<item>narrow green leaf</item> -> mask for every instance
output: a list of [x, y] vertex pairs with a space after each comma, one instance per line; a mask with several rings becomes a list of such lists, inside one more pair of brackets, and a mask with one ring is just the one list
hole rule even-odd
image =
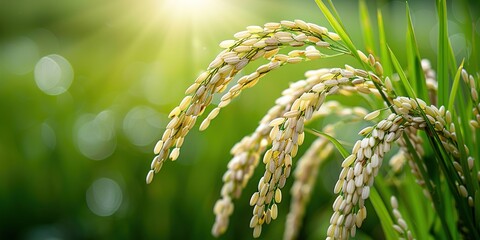
[[332, 1], [333, 0], [327, 0], [329, 5], [332, 10], [332, 14], [339, 23], [344, 30], [345, 28], [345, 26], [344, 26], [342, 21], [341, 20], [337, 10], [336, 9]]
[[357, 58], [357, 59], [361, 59], [358, 55], [357, 51], [341, 22], [337, 20], [337, 19], [332, 13], [323, 2], [322, 0], [315, 0], [318, 6], [326, 18], [327, 20], [346, 45], [346, 47], [350, 50], [351, 54]]
[[[444, 158], [443, 153], [438, 147], [435, 141], [432, 136], [429, 136], [428, 139], [436, 155], [435, 159], [437, 164], [430, 162], [423, 162], [418, 155], [417, 152], [410, 141], [407, 135], [404, 132], [403, 137], [406, 144], [408, 151], [411, 155], [418, 168], [423, 179], [428, 179], [431, 181], [425, 181], [425, 184], [432, 198], [432, 202], [437, 213], [442, 226], [441, 230], [445, 232], [445, 233], [449, 239], [453, 239], [452, 234], [449, 228], [449, 224], [445, 216], [445, 204], [443, 201], [444, 199], [440, 196], [441, 192], [439, 188], [441, 187], [440, 180], [438, 173], [438, 167], [431, 167], [432, 165], [443, 167], [442, 163]], [[434, 129], [429, 122], [430, 121], [426, 121], [428, 129]], [[427, 169], [424, 168], [424, 163]], [[426, 114], [422, 112], [423, 116]]]
[[[456, 219], [458, 211], [453, 204], [446, 204], [442, 207], [444, 207], [444, 217], [447, 224], [446, 228], [447, 227], [449, 228], [449, 232], [452, 233], [452, 236], [448, 238], [444, 235], [445, 240], [451, 240], [449, 239], [455, 240], [459, 239], [458, 229], [456, 226], [457, 221]], [[454, 200], [452, 195], [449, 191], [449, 187], [444, 185], [442, 181], [437, 181], [439, 182], [434, 183], [439, 186], [440, 196], [438, 197], [442, 197], [444, 203], [452, 203]]]
[[[460, 196], [455, 183], [462, 181], [456, 171], [453, 165], [454, 160], [452, 155], [448, 154], [442, 144], [442, 141], [429, 121], [426, 121], [427, 125], [426, 131], [428, 136], [429, 143], [432, 147], [436, 156], [435, 159], [436, 161], [434, 166], [429, 165], [427, 161], [426, 164], [429, 172], [437, 171], [439, 168], [445, 178], [443, 182], [438, 178], [433, 179], [434, 183], [438, 188], [434, 195], [432, 195], [432, 199], [438, 200], [446, 197], [440, 193], [448, 192], [442, 190], [446, 185], [450, 193], [449, 195], [458, 203], [465, 200], [464, 198]], [[442, 223], [442, 227], [441, 230], [446, 231], [448, 239], [458, 239], [458, 229], [451, 226], [456, 224], [449, 216], [455, 216], [450, 213], [453, 211], [453, 206], [448, 202], [444, 202], [435, 207], [439, 215], [439, 219]], [[461, 204], [457, 205], [458, 214], [466, 217], [466, 224], [472, 224], [472, 220], [468, 220], [468, 210]], [[425, 114], [422, 110], [422, 114], [425, 120], [426, 118]], [[429, 179], [432, 180], [431, 176]]]
[[450, 39], [448, 39], [447, 43], [448, 47], [448, 51], [447, 52], [448, 56], [448, 60], [450, 73], [451, 76], [454, 76], [456, 70], [457, 64], [454, 53], [451, 43]]
[[359, 3], [360, 20], [362, 31], [363, 38], [365, 43], [366, 51], [371, 54], [375, 55], [375, 45], [372, 30], [372, 23], [371, 23], [367, 5], [366, 6], [365, 0], [360, 0]]
[[378, 31], [379, 33], [380, 54], [383, 70], [384, 68], [384, 75], [387, 76], [391, 76], [392, 72], [392, 65], [390, 60], [385, 31], [382, 13], [380, 9], [378, 9], [377, 12]]
[[407, 170], [408, 171], [404, 171], [405, 175], [405, 178], [403, 178], [402, 184], [399, 189], [403, 191], [398, 195], [399, 199], [402, 199], [405, 204], [405, 210], [407, 211], [402, 212], [403, 217], [407, 222], [413, 234], [416, 239], [427, 239], [429, 235], [428, 230], [433, 219], [432, 217], [436, 214], [431, 207], [431, 203], [423, 198], [417, 196], [423, 196], [422, 188], [416, 181], [416, 179], [411, 172]]
[[410, 81], [413, 85], [413, 90], [417, 93], [419, 98], [423, 99], [427, 104], [430, 104], [430, 100], [428, 94], [425, 77], [421, 64], [421, 59], [416, 38], [410, 12], [408, 1], [406, 7], [406, 12], [408, 24], [407, 39], [407, 45], [408, 65]]
[[459, 84], [461, 75], [461, 72], [463, 68], [464, 62], [464, 60], [463, 60], [458, 69], [455, 75], [453, 85], [449, 96], [448, 107], [447, 109], [451, 111], [453, 111], [453, 108], [455, 100], [456, 94], [458, 91]]
[[[465, 65], [474, 72], [479, 72], [479, 59], [478, 44], [480, 44], [478, 41], [478, 35], [476, 31], [478, 28], [477, 23], [474, 19], [479, 17], [478, 12], [476, 8], [472, 8], [471, 1], [467, 0], [458, 1], [461, 6], [462, 10], [462, 14], [455, 17], [461, 22], [472, 24], [466, 24], [462, 26], [462, 31], [465, 35], [465, 39], [467, 39], [467, 43], [466, 47], [471, 49], [471, 51], [468, 51], [466, 57], [467, 61]], [[458, 19], [459, 17], [463, 17], [463, 19]], [[473, 11], [476, 14], [472, 14]]]
[[390, 56], [393, 66], [399, 77], [405, 89], [408, 96], [408, 97], [412, 98], [416, 98], [416, 95], [409, 82], [404, 71], [401, 66], [392, 50], [387, 45], [389, 52]]
[[438, 46], [437, 63], [437, 70], [438, 92], [438, 105], [445, 105], [448, 97], [448, 92], [450, 84], [448, 76], [448, 60], [449, 60], [447, 56], [449, 47], [448, 46], [448, 30], [447, 21], [446, 4], [446, 0], [436, 0], [437, 11], [439, 24]]
[[311, 130], [307, 129], [305, 130], [309, 131], [318, 136], [322, 136], [326, 138], [333, 143], [342, 156], [344, 158], [348, 157], [350, 154], [336, 138], [329, 135], [323, 132], [313, 129]]
[[386, 239], [391, 240], [398, 239], [398, 234], [397, 236], [396, 232], [393, 227], [393, 221], [390, 215], [388, 210], [379, 194], [375, 188], [371, 188], [370, 193], [370, 199], [373, 206], [378, 216], [381, 220], [380, 222], [384, 231]]
[[[470, 46], [472, 51], [471, 52], [473, 53], [470, 58], [469, 57], [471, 63], [470, 65], [473, 69], [476, 72], [480, 72], [480, 57], [478, 53], [479, 51], [478, 46], [480, 45], [480, 41], [477, 34], [473, 33], [471, 35], [471, 44]], [[474, 21], [470, 21], [472, 22], [472, 28], [471, 33], [472, 32], [476, 31], [473, 29], [478, 29], [479, 27]]]

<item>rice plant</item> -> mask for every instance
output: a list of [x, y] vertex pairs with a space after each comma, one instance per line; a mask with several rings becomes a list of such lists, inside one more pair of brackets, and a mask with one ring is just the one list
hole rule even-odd
[[[291, 83], [259, 123], [254, 132], [246, 136], [231, 149], [232, 158], [227, 166], [219, 199], [213, 207], [216, 216], [212, 231], [213, 236], [219, 236], [227, 231], [234, 204], [251, 178], [258, 179], [258, 188], [251, 196], [252, 217], [249, 224], [255, 238], [261, 236], [262, 228], [279, 216], [278, 206], [282, 201], [285, 185], [293, 171], [291, 203], [284, 232], [284, 239], [295, 239], [301, 226], [306, 207], [316, 183], [318, 170], [335, 148], [344, 157], [338, 161], [339, 179], [332, 190], [337, 196], [333, 201], [329, 228], [324, 229], [327, 239], [347, 239], [355, 236], [367, 216], [367, 211], [374, 211], [379, 218], [386, 239], [480, 239], [480, 178], [478, 141], [480, 134], [479, 76], [475, 37], [471, 39], [472, 56], [466, 56], [460, 64], [456, 62], [448, 35], [446, 1], [436, 0], [439, 27], [436, 69], [420, 55], [408, 5], [406, 12], [407, 39], [405, 48], [407, 52], [407, 65], [403, 66], [394, 53], [405, 49], [391, 49], [386, 39], [382, 12], [378, 9], [375, 25], [367, 9], [365, 1], [360, 1], [360, 11], [364, 32], [365, 46], [360, 47], [352, 41], [331, 1], [316, 0], [317, 5], [330, 24], [332, 29], [300, 20], [272, 22], [259, 26], [250, 26], [234, 35], [234, 39], [220, 42], [222, 50], [206, 69], [185, 92], [186, 96], [169, 114], [170, 119], [162, 138], [154, 147], [155, 155], [145, 181], [150, 184], [167, 160], [177, 161], [185, 138], [211, 104], [215, 95], [223, 94], [218, 105], [211, 109], [199, 126], [200, 131], [206, 130], [221, 110], [244, 91], [255, 86], [262, 77], [282, 66], [346, 55], [358, 61], [359, 68], [348, 65], [310, 70], [305, 73], [305, 79]], [[333, 114], [346, 118], [367, 122], [371, 125], [359, 131], [360, 139], [352, 142], [353, 147], [347, 149], [345, 144], [336, 138], [331, 130], [335, 125], [326, 126], [322, 129], [309, 128], [309, 122]], [[358, 94], [369, 103], [370, 109], [359, 106], [344, 106], [330, 96], [347, 97]], [[296, 157], [305, 139], [305, 133], [317, 137], [302, 157]], [[267, 63], [259, 66], [252, 73], [242, 73], [246, 65], [255, 64], [256, 59], [267, 59]], [[254, 170], [260, 165], [265, 169], [262, 176], [253, 176]], [[378, 38], [370, 30], [374, 25], [378, 30]], [[371, 201], [373, 209], [366, 209], [365, 201]], [[392, 178], [398, 180], [392, 185]], [[379, 51], [374, 51], [378, 43]]]

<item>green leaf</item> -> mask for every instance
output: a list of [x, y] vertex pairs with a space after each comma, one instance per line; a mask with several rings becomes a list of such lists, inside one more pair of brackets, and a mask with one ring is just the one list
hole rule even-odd
[[360, 21], [362, 29], [362, 33], [365, 44], [366, 50], [367, 52], [372, 54], [375, 55], [375, 47], [373, 35], [372, 30], [372, 26], [373, 26], [370, 20], [368, 9], [367, 4], [366, 6], [365, 0], [360, 0], [359, 3]]
[[[453, 239], [452, 234], [449, 228], [450, 225], [449, 222], [452, 219], [446, 219], [446, 208], [444, 200], [441, 196], [440, 186], [442, 186], [440, 183], [440, 179], [437, 174], [438, 172], [438, 166], [445, 169], [445, 164], [443, 161], [444, 158], [443, 153], [440, 149], [444, 149], [436, 145], [439, 143], [434, 140], [439, 137], [435, 134], [436, 138], [429, 136], [428, 139], [436, 155], [435, 159], [437, 164], [434, 164], [434, 162], [425, 162], [425, 165], [418, 155], [417, 152], [410, 141], [406, 133], [404, 133], [403, 136], [407, 148], [418, 168], [423, 179], [428, 179], [431, 181], [425, 181], [425, 184], [429, 192], [432, 199], [432, 202], [437, 213], [442, 226], [441, 230], [444, 231], [448, 238]], [[428, 127], [427, 131], [434, 128], [429, 121], [426, 121]], [[426, 114], [422, 112], [423, 116]], [[431, 167], [433, 164], [435, 168]], [[426, 170], [424, 166], [427, 166]], [[425, 120], [427, 118], [424, 116]], [[446, 182], [450, 183], [449, 181]]]
[[455, 75], [455, 76], [452, 88], [449, 97], [448, 107], [447, 109], [451, 111], [453, 110], [456, 94], [458, 91], [459, 84], [462, 70], [463, 69], [464, 61], [465, 60], [463, 60], [458, 69]]
[[392, 50], [387, 45], [389, 52], [390, 56], [393, 66], [399, 77], [408, 96], [408, 97], [412, 98], [416, 98], [416, 95], [409, 82], [406, 76], [404, 71], [401, 66]]
[[[479, 52], [478, 46], [480, 45], [480, 42], [477, 34], [473, 33], [471, 35], [471, 42], [470, 46], [471, 48], [471, 52], [473, 53], [469, 59], [471, 64], [470, 65], [473, 69], [476, 72], [480, 72], [480, 61], [478, 52]], [[472, 29], [474, 30], [470, 30], [470, 32], [474, 32], [475, 30], [473, 29], [477, 29], [479, 28], [477, 24], [472, 21]]]
[[430, 224], [432, 223], [434, 215], [436, 214], [433, 208], [430, 207], [431, 203], [423, 198], [418, 197], [423, 195], [423, 189], [417, 182], [411, 171], [407, 170], [404, 173], [406, 177], [402, 179], [402, 183], [399, 187], [401, 190], [401, 194], [398, 195], [399, 200], [403, 201], [405, 204], [404, 210], [402, 213], [403, 217], [407, 222], [409, 227], [412, 232], [413, 236], [417, 239], [428, 239], [429, 233]]
[[338, 15], [335, 10], [335, 15], [337, 15], [337, 19], [334, 15], [321, 0], [315, 0], [318, 6], [326, 18], [327, 20], [346, 45], [346, 47], [350, 50], [351, 54], [357, 58], [357, 59], [361, 59], [358, 55], [357, 50], [353, 44], [343, 25], [338, 17]]
[[407, 45], [408, 65], [410, 81], [413, 85], [414, 90], [418, 95], [418, 97], [424, 100], [428, 104], [430, 104], [424, 73], [421, 64], [421, 59], [416, 38], [410, 12], [409, 6], [407, 1], [406, 10], [406, 14], [408, 23], [407, 40]]
[[373, 206], [378, 216], [381, 220], [380, 222], [384, 231], [386, 239], [391, 240], [398, 239], [398, 234], [397, 236], [396, 232], [393, 227], [393, 221], [382, 199], [379, 194], [375, 188], [371, 188], [370, 193], [370, 199]]
[[326, 138], [331, 142], [332, 142], [342, 156], [344, 158], [348, 157], [350, 154], [337, 139], [323, 132], [313, 129], [312, 130], [306, 129], [308, 131], [318, 136], [322, 136]]
[[383, 19], [382, 13], [379, 8], [377, 11], [378, 33], [379, 32], [380, 53], [381, 60], [384, 73], [385, 76], [391, 76], [392, 74], [392, 65], [390, 60], [386, 36]]
[[448, 53], [447, 51], [449, 63], [449, 68], [451, 76], [454, 76], [457, 65], [457, 64], [454, 53], [451, 43], [450, 39], [449, 38], [447, 42], [448, 48]]
[[437, 0], [436, 2], [438, 19], [439, 21], [438, 49], [437, 60], [437, 70], [438, 92], [438, 105], [446, 105], [450, 84], [448, 76], [448, 60], [449, 60], [447, 56], [449, 48], [448, 37], [447, 14], [446, 11], [446, 0]]

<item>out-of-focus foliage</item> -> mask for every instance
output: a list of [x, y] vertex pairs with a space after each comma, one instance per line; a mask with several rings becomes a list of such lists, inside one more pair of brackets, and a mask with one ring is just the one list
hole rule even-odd
[[[220, 190], [222, 174], [230, 157], [228, 149], [243, 136], [254, 130], [257, 122], [289, 82], [303, 78], [303, 72], [308, 69], [336, 66], [338, 62], [327, 59], [292, 68], [287, 66], [263, 79], [256, 88], [247, 91], [217, 118], [215, 124], [200, 135], [196, 129], [187, 137], [182, 155], [177, 162], [167, 164], [151, 186], [144, 183], [153, 146], [167, 123], [167, 114], [182, 99], [184, 90], [218, 53], [218, 43], [249, 25], [259, 25], [271, 21], [301, 19], [329, 27], [313, 1], [154, 0], [136, 1], [41, 1], [0, 1], [0, 239], [209, 239], [213, 215], [211, 210]], [[410, 3], [422, 56], [436, 57], [436, 25], [434, 1]], [[331, 193], [338, 174], [327, 170], [320, 174], [321, 181], [309, 209], [307, 231], [318, 235], [304, 235], [313, 238], [319, 237], [328, 223], [314, 221], [329, 214]], [[387, 35], [394, 48], [405, 45], [405, 3], [401, 1], [380, 1], [376, 4], [384, 11]], [[247, 225], [251, 210], [247, 203], [255, 183], [250, 183], [236, 208], [230, 229], [224, 237], [230, 239], [244, 239], [252, 236]], [[451, 40], [456, 54], [463, 57], [471, 54], [461, 28], [465, 23], [462, 13], [466, 9], [452, 8], [449, 15]], [[340, 3], [335, 4], [356, 42], [362, 41], [358, 18], [357, 3]], [[288, 200], [280, 208], [280, 220], [266, 228], [262, 235], [270, 240], [281, 237]], [[373, 237], [381, 230], [367, 221], [362, 230]], [[480, 30], [480, 17], [475, 20], [477, 35]]]

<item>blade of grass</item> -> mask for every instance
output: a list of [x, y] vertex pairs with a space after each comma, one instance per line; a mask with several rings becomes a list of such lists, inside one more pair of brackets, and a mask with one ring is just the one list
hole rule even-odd
[[393, 221], [382, 199], [376, 189], [377, 188], [371, 188], [370, 193], [370, 199], [373, 206], [378, 216], [381, 220], [380, 222], [384, 231], [386, 239], [391, 240], [398, 239], [396, 232], [393, 227]]
[[449, 96], [448, 107], [447, 109], [451, 111], [453, 110], [456, 94], [458, 91], [459, 84], [460, 80], [461, 72], [463, 68], [464, 62], [464, 60], [463, 60], [458, 69], [455, 75], [454, 80], [451, 91]]
[[448, 48], [448, 55], [449, 65], [450, 75], [453, 76], [454, 76], [455, 72], [457, 68], [457, 62], [454, 53], [451, 43], [450, 39], [449, 38], [447, 42]]
[[[472, 55], [469, 59], [471, 63], [470, 65], [473, 69], [475, 72], [479, 72], [480, 70], [479, 54], [475, 54], [479, 52], [478, 47], [478, 46], [480, 43], [479, 39], [477, 34], [473, 33], [471, 35], [471, 43], [470, 47], [472, 48]], [[472, 23], [472, 29], [477, 29], [480, 27], [476, 26], [477, 22], [471, 21]], [[474, 32], [474, 30], [471, 31]]]
[[373, 26], [370, 20], [370, 18], [368, 8], [365, 2], [365, 0], [360, 0], [359, 3], [360, 20], [362, 32], [362, 34], [367, 52], [373, 54], [375, 57], [375, 45], [372, 30], [372, 26]]
[[[441, 230], [445, 232], [445, 234], [449, 239], [453, 239], [452, 234], [449, 228], [449, 223], [445, 216], [445, 204], [440, 196], [439, 185], [432, 185], [434, 181], [438, 182], [439, 177], [432, 177], [434, 172], [438, 171], [438, 168], [429, 168], [428, 171], [424, 168], [423, 162], [418, 155], [415, 149], [407, 136], [404, 132], [403, 137], [408, 151], [412, 156], [414, 161], [419, 169], [423, 179], [427, 179], [431, 181], [425, 181], [425, 184], [430, 194], [434, 208], [438, 216], [442, 226]], [[435, 142], [432, 142], [431, 135], [428, 139], [432, 145], [438, 157], [440, 154], [440, 158], [436, 157], [437, 162], [441, 162], [443, 158], [441, 152], [435, 147]]]
[[438, 19], [439, 23], [438, 47], [437, 62], [437, 70], [438, 92], [438, 105], [446, 105], [448, 94], [449, 85], [450, 85], [448, 77], [448, 60], [447, 56], [448, 52], [448, 37], [446, 5], [446, 0], [437, 0], [436, 2]]
[[[446, 240], [453, 239], [459, 239], [458, 229], [456, 226], [456, 224], [458, 216], [456, 216], [457, 212], [453, 204], [446, 204], [445, 206], [444, 204], [445, 212], [444, 216], [448, 222], [448, 227], [451, 233], [454, 233], [452, 237], [453, 238], [446, 238]], [[439, 197], [442, 197], [444, 203], [452, 203], [454, 198], [450, 192], [448, 186], [445, 186], [445, 184], [442, 184], [442, 181], [440, 181], [434, 184], [439, 185], [440, 195]]]
[[332, 13], [323, 2], [322, 0], [315, 0], [315, 1], [327, 20], [346, 45], [346, 46], [350, 51], [352, 55], [358, 59], [360, 59], [356, 49], [341, 22], [338, 18], [338, 15], [335, 10], [335, 15], [337, 15], [337, 19]]
[[418, 239], [427, 239], [429, 235], [428, 230], [433, 219], [432, 209], [429, 201], [425, 201], [426, 199], [423, 194], [422, 189], [411, 172], [411, 171], [405, 171], [405, 178], [403, 178], [402, 184], [400, 187], [401, 193], [398, 197], [404, 201], [406, 205], [405, 208], [406, 212], [403, 212], [402, 214], [410, 227], [414, 236]]
[[331, 9], [332, 9], [332, 13], [335, 18], [339, 23], [344, 30], [345, 28], [342, 21], [341, 20], [337, 10], [336, 9], [332, 1], [331, 0], [327, 0], [328, 3]]
[[336, 138], [329, 135], [325, 133], [314, 129], [310, 130], [311, 129], [305, 129], [318, 136], [322, 136], [326, 138], [331, 142], [332, 142], [342, 156], [344, 158], [348, 157], [350, 154]]
[[405, 73], [396, 57], [392, 50], [391, 50], [389, 46], [387, 46], [394, 69], [397, 72], [400, 79], [406, 92], [406, 95], [411, 98], [416, 98], [416, 95], [409, 82], [405, 74]]
[[470, 68], [478, 72], [478, 53], [476, 49], [478, 47], [475, 43], [475, 24], [476, 24], [473, 16], [472, 15], [472, 9], [468, 0], [462, 0], [458, 1], [461, 6], [462, 14], [455, 18], [463, 17], [463, 19], [459, 19], [460, 22], [471, 23], [469, 24], [464, 24], [462, 31], [465, 35], [465, 39], [467, 40], [466, 45], [467, 48], [471, 48], [471, 52], [467, 50], [466, 57], [467, 61], [465, 65]]
[[406, 6], [406, 13], [408, 25], [407, 36], [407, 45], [408, 65], [410, 80], [413, 84], [414, 91], [418, 94], [418, 97], [424, 100], [428, 104], [430, 104], [425, 78], [421, 64], [421, 60], [417, 42], [412, 21], [409, 6], [407, 1]]
[[377, 13], [378, 30], [379, 36], [380, 54], [383, 70], [384, 68], [384, 75], [387, 76], [391, 76], [392, 72], [392, 65], [390, 60], [385, 31], [382, 13], [378, 8]]
[[[446, 184], [450, 193], [449, 195], [454, 199], [457, 204], [457, 212], [458, 216], [462, 217], [467, 225], [473, 224], [473, 220], [469, 216], [469, 210], [460, 202], [465, 200], [459, 193], [455, 184], [462, 181], [455, 169], [453, 165], [453, 156], [446, 152], [445, 148], [442, 145], [442, 141], [436, 133], [434, 128], [430, 122], [426, 120], [427, 126], [426, 131], [430, 145], [434, 149], [436, 164], [432, 167], [428, 168], [428, 171], [435, 171], [439, 168], [443, 174], [445, 181], [438, 181], [441, 179], [435, 179], [434, 185], [441, 187], [437, 191], [444, 192], [440, 189]], [[447, 216], [455, 216], [450, 213], [454, 210], [452, 204], [441, 205], [442, 208], [436, 212], [440, 215], [439, 218], [442, 222], [443, 226], [442, 230], [448, 230], [448, 239], [458, 239], [458, 228], [451, 228], [456, 225], [456, 223], [453, 218]], [[441, 198], [442, 194], [436, 196], [432, 195], [432, 199]], [[425, 114], [422, 110], [422, 114], [425, 120], [426, 118]], [[470, 226], [466, 226], [468, 227], [473, 228]]]

